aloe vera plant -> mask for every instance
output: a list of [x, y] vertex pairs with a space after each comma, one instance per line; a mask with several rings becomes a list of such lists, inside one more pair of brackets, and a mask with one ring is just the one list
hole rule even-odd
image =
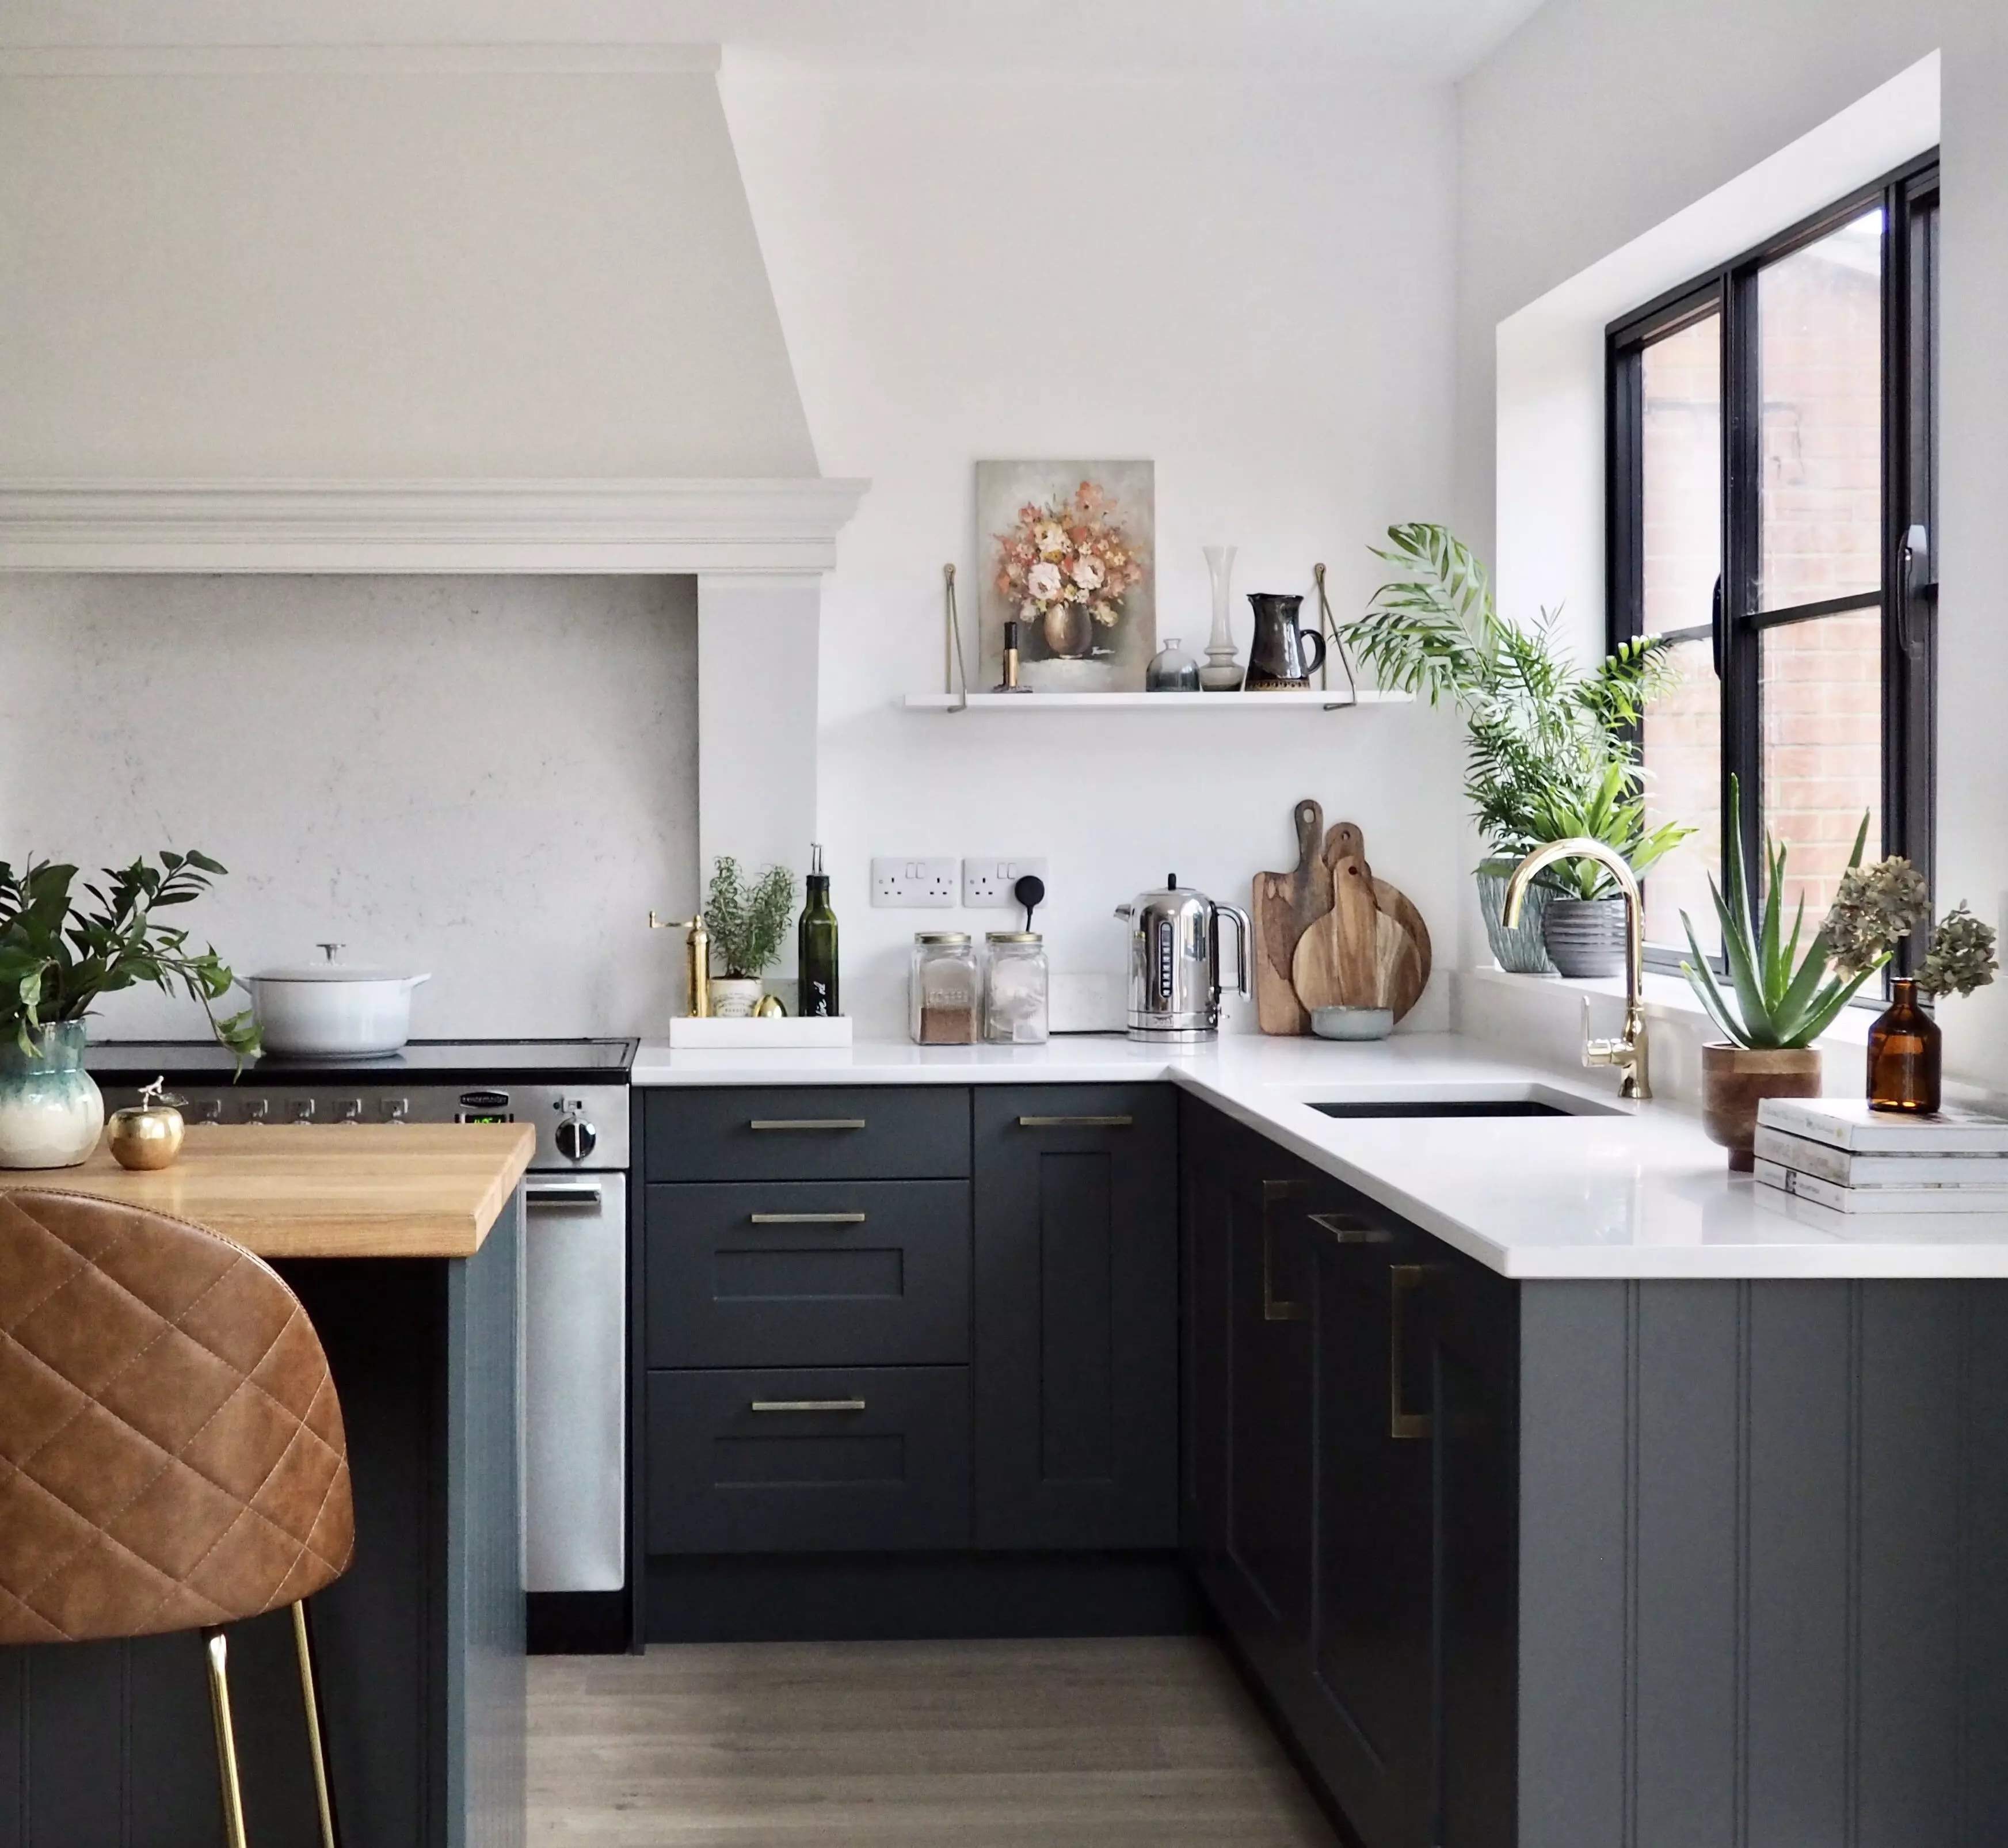
[[[1886, 950], [1854, 973], [1829, 973], [1832, 955], [1825, 928], [1815, 931], [1802, 957], [1799, 952], [1805, 913], [1805, 897], [1800, 898], [1788, 939], [1783, 934], [1787, 850], [1766, 836], [1764, 850], [1766, 879], [1759, 910], [1752, 915], [1749, 875], [1740, 846], [1727, 856], [1728, 892], [1727, 899], [1712, 879], [1709, 885], [1721, 930], [1730, 986], [1727, 994], [1701, 950], [1690, 918], [1681, 913], [1693, 958], [1680, 966], [1716, 1026], [1734, 1044], [1749, 1049], [1794, 1049], [1809, 1047], [1865, 983], [1890, 960]], [[1734, 776], [1730, 783], [1730, 826], [1731, 842], [1741, 843], [1740, 788]], [[1865, 812], [1848, 864], [1851, 870], [1860, 866], [1869, 818]]]

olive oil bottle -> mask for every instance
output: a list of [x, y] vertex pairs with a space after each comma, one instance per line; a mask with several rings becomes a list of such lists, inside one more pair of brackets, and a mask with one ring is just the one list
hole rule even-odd
[[829, 903], [829, 877], [823, 870], [822, 846], [811, 843], [811, 867], [807, 879], [807, 900], [798, 924], [798, 1012], [804, 1018], [834, 1018], [840, 1014], [838, 920]]

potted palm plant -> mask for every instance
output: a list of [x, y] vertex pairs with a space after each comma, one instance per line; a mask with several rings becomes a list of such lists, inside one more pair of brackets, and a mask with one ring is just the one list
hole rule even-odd
[[1666, 678], [1663, 643], [1653, 637], [1628, 642], [1587, 670], [1570, 660], [1556, 638], [1556, 615], [1546, 610], [1529, 626], [1499, 616], [1483, 564], [1444, 527], [1417, 522], [1389, 528], [1390, 546], [1375, 553], [1397, 572], [1341, 634], [1384, 686], [1455, 705], [1467, 724], [1466, 794], [1488, 852], [1477, 870], [1481, 908], [1493, 952], [1504, 969], [1525, 973], [1615, 974], [1622, 963], [1623, 915], [1605, 869], [1593, 861], [1571, 861], [1540, 875], [1515, 930], [1505, 928], [1501, 913], [1507, 878], [1525, 854], [1551, 840], [1587, 835], [1618, 850], [1636, 875], [1692, 832], [1674, 824], [1646, 829], [1641, 772], [1632, 740], [1645, 708]]
[[144, 983], [171, 993], [178, 988], [203, 1005], [217, 1039], [242, 1057], [256, 1055], [260, 1046], [253, 1013], [246, 1009], [219, 1020], [214, 1009], [235, 980], [212, 946], [193, 949], [189, 933], [155, 915], [196, 900], [226, 869], [206, 854], [163, 851], [154, 864], [143, 857], [79, 887], [76, 867], [30, 859], [20, 870], [0, 861], [0, 1167], [44, 1168], [77, 1165], [92, 1153], [104, 1123], [103, 1097], [83, 1065], [88, 1013], [101, 995]]
[[724, 973], [710, 981], [712, 1012], [721, 1018], [744, 1018], [752, 1015], [761, 1000], [762, 975], [777, 959], [794, 922], [794, 877], [784, 866], [769, 866], [755, 879], [750, 879], [732, 856], [722, 856], [716, 860], [703, 913], [715, 955], [723, 963]]

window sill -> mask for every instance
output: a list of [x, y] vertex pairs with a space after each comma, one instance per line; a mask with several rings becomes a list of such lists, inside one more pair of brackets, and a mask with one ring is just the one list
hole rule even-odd
[[[1575, 979], [1509, 973], [1494, 965], [1460, 971], [1461, 979], [1482, 988], [1499, 988], [1524, 998], [1530, 995], [1552, 995], [1555, 1007], [1581, 1012], [1583, 998], [1608, 998], [1621, 1004], [1626, 991], [1623, 978]], [[1648, 1020], [1677, 1021], [1713, 1040], [1717, 1037], [1713, 1024], [1685, 978], [1648, 969], [1644, 977], [1642, 999]], [[1880, 1009], [1854, 1005], [1844, 1009], [1818, 1042], [1823, 1045], [1866, 1045], [1868, 1030]]]

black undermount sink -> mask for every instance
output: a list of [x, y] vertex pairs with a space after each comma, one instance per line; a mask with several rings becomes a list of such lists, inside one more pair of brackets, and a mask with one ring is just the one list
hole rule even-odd
[[1310, 1108], [1333, 1118], [1553, 1118], [1605, 1115], [1614, 1113], [1586, 1099], [1580, 1108], [1569, 1108], [1537, 1099], [1523, 1097], [1503, 1099], [1311, 1102]]

